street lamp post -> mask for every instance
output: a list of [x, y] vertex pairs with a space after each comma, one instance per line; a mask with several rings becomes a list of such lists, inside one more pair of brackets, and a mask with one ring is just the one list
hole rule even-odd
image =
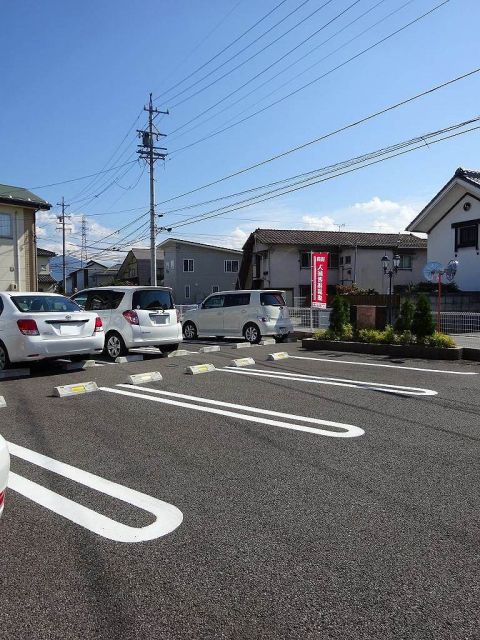
[[392, 325], [392, 280], [398, 271], [399, 266], [400, 262], [400, 256], [396, 254], [393, 257], [392, 262], [386, 254], [381, 258], [382, 267], [384, 275], [387, 275], [389, 279], [388, 318], [388, 324]]

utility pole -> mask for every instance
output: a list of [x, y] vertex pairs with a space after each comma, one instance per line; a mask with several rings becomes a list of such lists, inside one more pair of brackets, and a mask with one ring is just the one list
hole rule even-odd
[[63, 245], [62, 254], [62, 264], [63, 286], [63, 293], [66, 294], [66, 230], [66, 221], [65, 210], [69, 205], [65, 204], [63, 195], [61, 203], [57, 203], [57, 206], [62, 206], [62, 215], [57, 217], [58, 221], [61, 225], [62, 235], [62, 247]]
[[87, 248], [87, 231], [88, 229], [86, 216], [82, 216], [81, 237], [81, 267], [83, 268], [85, 262], [86, 265], [88, 261]]
[[161, 114], [168, 115], [169, 111], [161, 111], [153, 107], [152, 97], [152, 93], [150, 93], [148, 106], [144, 106], [144, 110], [148, 112], [148, 130], [137, 130], [142, 142], [137, 152], [141, 158], [145, 159], [149, 165], [150, 207], [150, 282], [151, 286], [157, 286], [156, 249], [156, 225], [155, 202], [155, 191], [154, 168], [155, 161], [159, 159], [165, 159], [167, 150], [163, 147], [156, 147], [155, 143], [161, 137], [165, 137], [165, 134], [160, 133], [154, 125], [154, 120], [157, 115]]

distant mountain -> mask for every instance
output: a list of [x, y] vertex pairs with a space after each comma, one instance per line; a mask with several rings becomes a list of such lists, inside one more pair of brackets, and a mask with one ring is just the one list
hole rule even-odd
[[[61, 254], [50, 259], [50, 270], [53, 278], [59, 281], [61, 281], [63, 277], [63, 257]], [[72, 271], [78, 269], [81, 265], [81, 261], [77, 258], [70, 256], [66, 256], [66, 270], [67, 276]]]

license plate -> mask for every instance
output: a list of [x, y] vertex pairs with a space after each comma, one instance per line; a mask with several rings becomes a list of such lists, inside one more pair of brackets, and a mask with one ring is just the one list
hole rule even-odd
[[77, 325], [73, 325], [69, 324], [67, 325], [60, 325], [60, 335], [65, 336], [76, 336], [80, 334], [81, 327]]
[[166, 324], [169, 316], [151, 316], [151, 318], [154, 324], [159, 325], [161, 325]]

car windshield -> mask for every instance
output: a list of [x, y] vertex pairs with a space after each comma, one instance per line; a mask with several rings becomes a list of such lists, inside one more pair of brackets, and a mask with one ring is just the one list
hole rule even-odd
[[11, 296], [11, 300], [20, 312], [27, 313], [68, 312], [74, 312], [81, 311], [81, 308], [75, 303], [66, 297], [60, 296], [25, 295], [24, 295], [19, 296]]
[[165, 310], [174, 308], [172, 297], [170, 291], [159, 289], [147, 289], [133, 292], [132, 305], [132, 309], [145, 310]]
[[267, 293], [261, 293], [260, 297], [260, 301], [263, 306], [285, 306], [286, 304], [284, 298], [280, 292], [269, 292]]

